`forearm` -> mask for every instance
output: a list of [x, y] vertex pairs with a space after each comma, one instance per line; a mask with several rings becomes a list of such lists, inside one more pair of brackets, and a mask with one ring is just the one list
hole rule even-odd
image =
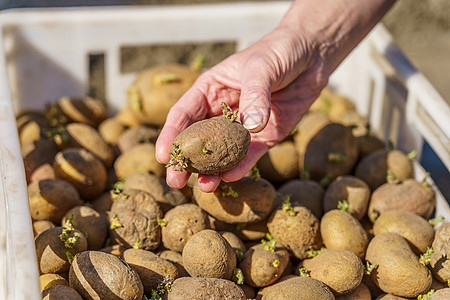
[[312, 47], [319, 49], [318, 53], [327, 64], [330, 74], [350, 52], [381, 19], [396, 1], [394, 0], [295, 0], [290, 9], [282, 21], [279, 27], [297, 32], [308, 39]]

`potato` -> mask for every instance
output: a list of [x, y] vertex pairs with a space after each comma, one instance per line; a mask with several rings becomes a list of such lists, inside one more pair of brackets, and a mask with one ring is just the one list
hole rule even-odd
[[368, 287], [363, 283], [362, 283], [354, 290], [344, 295], [338, 296], [337, 295], [336, 300], [370, 300], [372, 299], [370, 291]]
[[146, 143], [150, 143], [154, 144], [158, 136], [158, 130], [152, 127], [140, 125], [141, 126], [136, 126], [126, 129], [120, 136], [117, 141], [117, 145], [121, 153], [125, 153], [133, 147], [139, 144]]
[[412, 250], [418, 255], [426, 252], [427, 248], [431, 246], [434, 236], [434, 229], [425, 219], [410, 211], [398, 210], [390, 210], [392, 211], [387, 211], [380, 215], [376, 220], [373, 227], [373, 231], [375, 235], [385, 232], [392, 232], [400, 235], [407, 240]]
[[107, 211], [110, 211], [113, 201], [110, 190], [107, 192], [101, 193], [101, 195], [94, 199], [90, 201], [90, 203], [93, 209], [98, 212], [105, 215]]
[[54, 179], [55, 177], [54, 170], [52, 164], [45, 163], [47, 164], [44, 164], [35, 169], [30, 176], [29, 181], [29, 182], [33, 182], [48, 179]]
[[189, 275], [183, 266], [182, 256], [181, 253], [175, 251], [169, 250], [165, 250], [158, 253], [157, 254], [158, 256], [170, 262], [175, 265], [178, 270], [179, 276], [180, 277], [188, 277]]
[[431, 296], [426, 299], [430, 300], [443, 300], [450, 299], [450, 288], [446, 288], [437, 291], [431, 295]]
[[246, 247], [242, 240], [236, 235], [234, 234], [235, 233], [222, 231], [223, 232], [219, 232], [227, 241], [230, 245], [235, 251], [235, 252], [238, 251], [242, 252], [242, 254], [246, 252]]
[[285, 196], [289, 195], [291, 204], [295, 206], [304, 206], [310, 210], [317, 218], [321, 218], [323, 214], [323, 202], [324, 190], [317, 181], [309, 180], [303, 180], [295, 179], [287, 182], [280, 187], [277, 191], [282, 196], [281, 201], [285, 200]]
[[348, 204], [348, 212], [360, 220], [366, 215], [371, 193], [369, 186], [362, 180], [352, 175], [344, 175], [331, 182], [326, 191], [323, 200], [324, 211], [327, 212], [337, 208], [340, 201], [346, 200]]
[[218, 174], [229, 170], [233, 168], [245, 158], [250, 144], [250, 133], [240, 123], [231, 120], [224, 116], [219, 116], [197, 122], [191, 125], [181, 132], [174, 140], [171, 147], [171, 159], [168, 165], [173, 165], [176, 170], [182, 170], [202, 174]]
[[119, 258], [121, 258], [125, 250], [130, 249], [122, 245], [116, 244], [114, 245], [102, 248], [97, 251], [99, 251], [114, 255], [115, 256]]
[[193, 277], [202, 277], [215, 278], [232, 279], [233, 271], [236, 266], [236, 255], [229, 243], [217, 232], [209, 229], [206, 229], [197, 233], [189, 239], [183, 249], [182, 255], [183, 261], [183, 265], [187, 272]]
[[141, 125], [140, 121], [138, 120], [136, 116], [131, 109], [126, 106], [121, 108], [120, 108], [114, 117], [115, 121], [116, 120], [122, 125], [126, 127], [133, 127]]
[[62, 220], [62, 226], [71, 218], [73, 227], [81, 231], [86, 236], [88, 244], [88, 249], [99, 249], [103, 246], [108, 235], [108, 221], [105, 215], [102, 215], [93, 209], [89, 207], [85, 206], [76, 206], [68, 211], [65, 215]]
[[111, 147], [104, 141], [96, 129], [86, 124], [82, 123], [74, 123], [67, 124], [66, 129], [70, 139], [70, 141], [68, 144], [72, 147], [80, 147], [85, 149], [93, 154], [104, 163], [106, 167], [111, 167], [114, 157], [113, 151]]
[[42, 291], [42, 299], [45, 300], [81, 300], [83, 299], [79, 293], [72, 288], [68, 286], [62, 285], [54, 285], [49, 287]]
[[403, 152], [396, 150], [380, 149], [366, 156], [356, 165], [355, 176], [360, 178], [370, 186], [373, 191], [386, 182], [387, 174], [389, 170], [393, 176], [400, 181], [414, 177], [413, 165], [410, 159]]
[[201, 208], [194, 204], [190, 203], [186, 203], [173, 208], [166, 213], [164, 217], [167, 223], [166, 225], [162, 227], [162, 244], [168, 249], [180, 252], [182, 252], [185, 245], [196, 233], [208, 228], [208, 218], [206, 213]]
[[123, 184], [123, 189], [137, 189], [145, 191], [149, 193], [153, 196], [160, 206], [163, 212], [164, 213], [175, 206], [183, 204], [187, 202], [187, 200], [185, 196], [180, 190], [169, 187], [165, 181], [165, 180], [155, 175], [145, 172], [141, 172], [137, 171], [139, 172], [134, 172], [127, 176]]
[[[82, 99], [76, 98], [62, 97], [57, 102], [55, 107], [58, 112], [63, 114], [70, 121], [75, 122], [79, 122], [87, 124], [93, 127], [97, 127], [100, 122], [104, 120], [107, 116], [107, 111], [104, 105], [98, 100], [93, 98], [87, 97]], [[50, 113], [54, 113], [51, 110]]]
[[244, 292], [245, 296], [245, 299], [254, 299], [256, 295], [255, 288], [249, 286], [245, 284], [241, 284], [243, 285], [239, 285]]
[[69, 286], [68, 282], [65, 278], [58, 274], [54, 273], [47, 273], [39, 276], [39, 277], [41, 292], [51, 286], [56, 285], [62, 285]]
[[22, 114], [16, 118], [19, 136], [20, 145], [22, 146], [28, 143], [36, 141], [41, 139], [45, 137], [45, 133], [48, 131], [49, 125], [45, 116], [45, 115], [39, 112], [30, 111]]
[[188, 299], [192, 300], [215, 299], [224, 299], [243, 300], [247, 299], [242, 289], [238, 285], [231, 281], [223, 279], [213, 278], [202, 278], [182, 277], [174, 281], [171, 288], [171, 291], [165, 295], [164, 300], [184, 300]]
[[430, 257], [430, 268], [432, 272], [434, 277], [441, 282], [446, 283], [450, 280], [450, 222], [444, 223], [437, 229], [432, 245], [434, 251]]
[[240, 238], [244, 241], [253, 241], [260, 240], [265, 237], [268, 232], [267, 223], [267, 219], [264, 220], [252, 223], [244, 223], [235, 225], [234, 231], [237, 235]]
[[436, 200], [434, 192], [432, 188], [424, 186], [424, 184], [413, 179], [407, 179], [398, 184], [384, 184], [375, 190], [372, 194], [369, 205], [368, 214], [369, 219], [373, 221], [381, 214], [390, 210], [405, 210], [413, 212], [425, 218], [429, 218], [434, 210], [436, 204]]
[[292, 211], [286, 211], [281, 208], [274, 210], [268, 221], [267, 226], [272, 235], [281, 245], [285, 247], [296, 257], [300, 259], [304, 259], [308, 256], [307, 252], [314, 249], [319, 249], [322, 244], [322, 240], [320, 234], [318, 218], [313, 215], [310, 210], [302, 206], [292, 206]]
[[31, 216], [33, 220], [48, 220], [53, 222], [59, 224], [65, 213], [73, 207], [82, 204], [83, 202], [80, 198], [79, 193], [72, 184], [60, 179], [48, 179], [36, 182], [33, 182], [28, 185], [28, 189], [29, 201]]
[[260, 288], [256, 296], [256, 300], [261, 300], [263, 296], [267, 291], [268, 290], [275, 285], [276, 285], [288, 279], [293, 278], [299, 276], [297, 275], [289, 274], [291, 275], [282, 275], [278, 280], [271, 284], [267, 286]]
[[372, 153], [378, 150], [384, 149], [385, 147], [384, 143], [378, 138], [373, 135], [367, 134], [365, 135], [359, 136], [356, 138], [359, 151], [359, 159], [361, 160]]
[[54, 223], [48, 220], [39, 220], [33, 222], [32, 225], [34, 237], [38, 236], [41, 233], [48, 229], [56, 227]]
[[87, 250], [87, 241], [84, 235], [76, 229], [68, 230], [62, 227], [56, 227], [47, 230], [38, 235], [35, 240], [37, 258], [38, 260], [38, 265], [41, 273], [60, 273], [68, 271], [70, 266], [69, 257], [75, 256], [78, 253]]
[[72, 263], [69, 273], [69, 280], [70, 286], [76, 290], [86, 299], [104, 299], [141, 300], [143, 296], [143, 285], [136, 271], [125, 262], [113, 255], [98, 251], [85, 251], [76, 255]]
[[170, 109], [178, 100], [191, 86], [195, 81], [199, 74], [198, 72], [191, 70], [186, 66], [178, 64], [162, 64], [143, 71], [138, 74], [136, 79], [127, 91], [127, 108], [132, 111], [136, 117], [140, 122], [157, 126], [162, 126], [166, 119], [168, 113]]
[[334, 300], [335, 298], [333, 294], [327, 286], [323, 283], [318, 280], [308, 277], [295, 277], [286, 280], [275, 285], [267, 290], [263, 295], [262, 300], [282, 300], [303, 299], [326, 300]]
[[310, 276], [326, 284], [335, 295], [341, 295], [346, 294], [356, 289], [360, 284], [363, 278], [364, 270], [361, 260], [353, 252], [346, 250], [327, 250], [314, 257], [314, 258], [303, 261], [303, 266], [310, 272]]
[[99, 134], [104, 141], [110, 145], [116, 145], [118, 142], [119, 138], [125, 129], [125, 126], [120, 123], [116, 118], [107, 118], [99, 124], [98, 129]]
[[344, 113], [339, 116], [338, 118], [334, 119], [334, 121], [341, 124], [352, 128], [352, 134], [356, 137], [364, 136], [367, 132], [367, 128], [368, 120], [357, 112], [356, 110], [352, 110]]
[[352, 252], [358, 256], [362, 260], [364, 260], [365, 253], [369, 242], [369, 236], [357, 219], [347, 212], [336, 209], [325, 213], [321, 220], [320, 229], [323, 242], [328, 250], [347, 250]]
[[146, 172], [150, 172], [160, 177], [164, 177], [165, 173], [165, 167], [156, 160], [155, 153], [155, 145], [151, 143], [143, 143], [135, 146], [130, 149], [126, 152], [121, 154], [114, 163], [114, 169], [118, 177], [126, 178], [128, 176], [132, 173], [137, 171]]
[[173, 280], [177, 279], [180, 275], [176, 266], [172, 263], [164, 259], [149, 251], [138, 249], [127, 249], [123, 254], [123, 260], [129, 264], [138, 274], [142, 282], [144, 289], [144, 293], [151, 296], [152, 290], [157, 290], [158, 284], [168, 276]]
[[377, 268], [371, 273], [371, 278], [384, 292], [407, 298], [414, 298], [428, 291], [432, 283], [432, 277], [430, 271], [424, 266], [420, 264], [418, 258], [411, 249], [407, 241], [397, 233], [383, 232], [373, 238], [367, 247], [366, 258], [371, 264], [376, 264]]
[[107, 174], [104, 164], [92, 154], [83, 148], [69, 148], [60, 152], [55, 156], [54, 169], [56, 178], [65, 180], [73, 184], [78, 191], [82, 199], [87, 200], [93, 199], [100, 195], [105, 190], [106, 186]]
[[287, 266], [289, 259], [289, 254], [286, 249], [279, 247], [270, 247], [270, 245], [266, 246], [260, 243], [249, 248], [245, 253], [244, 259], [240, 262], [239, 267], [242, 271], [245, 283], [250, 286], [255, 287], [263, 287], [271, 284], [280, 278]]
[[272, 148], [258, 161], [257, 165], [259, 169], [261, 176], [266, 179], [270, 181], [277, 182], [283, 182], [297, 178], [299, 174], [298, 155], [295, 147], [292, 141], [285, 141], [281, 143], [276, 145]]
[[119, 198], [114, 201], [108, 216], [110, 224], [110, 235], [113, 240], [119, 244], [129, 247], [137, 246], [139, 249], [150, 250], [154, 250], [158, 248], [161, 240], [161, 228], [158, 224], [157, 220], [162, 218], [162, 212], [159, 206], [151, 195], [143, 191], [130, 189], [123, 191]]
[[244, 177], [237, 181], [226, 183], [222, 182], [216, 190], [212, 193], [206, 193], [200, 190], [196, 184], [193, 188], [193, 197], [196, 203], [204, 210], [220, 221], [228, 223], [250, 223], [260, 221], [266, 218], [270, 213], [274, 207], [276, 194], [275, 189], [271, 183], [262, 178], [256, 181], [249, 177]]
[[383, 294], [379, 296], [375, 299], [378, 300], [403, 300], [403, 299], [407, 300], [407, 298], [397, 296], [390, 294]]
[[56, 144], [52, 141], [43, 139], [28, 143], [22, 146], [22, 155], [24, 164], [25, 172], [27, 183], [31, 182], [31, 177], [34, 172], [40, 167], [46, 164], [53, 165], [55, 155], [58, 151]]
[[351, 129], [340, 124], [332, 123], [321, 128], [316, 135], [311, 138], [306, 148], [303, 165], [307, 165], [308, 166], [311, 179], [319, 181], [330, 174], [332, 179], [350, 173], [358, 158], [358, 151], [356, 139], [352, 134]]

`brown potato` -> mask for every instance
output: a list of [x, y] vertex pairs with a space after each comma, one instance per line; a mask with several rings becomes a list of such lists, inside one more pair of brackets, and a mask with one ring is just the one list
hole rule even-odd
[[171, 250], [163, 250], [165, 251], [158, 252], [157, 255], [162, 258], [170, 262], [176, 266], [178, 270], [179, 276], [180, 277], [188, 277], [189, 275], [183, 266], [182, 256], [181, 253]]
[[37, 221], [33, 221], [32, 225], [33, 231], [33, 233], [35, 237], [37, 236], [48, 229], [56, 227], [54, 223], [48, 220], [39, 220]]
[[361, 283], [356, 289], [344, 295], [337, 296], [335, 300], [370, 300], [372, 299], [370, 291], [368, 287], [363, 283]]
[[358, 256], [362, 260], [364, 260], [365, 253], [369, 242], [369, 236], [357, 219], [347, 212], [336, 209], [325, 213], [321, 220], [320, 227], [321, 236], [326, 247], [330, 250], [347, 250], [352, 252]]
[[52, 285], [54, 286], [49, 286], [49, 287], [42, 291], [42, 299], [45, 300], [83, 300], [83, 299], [79, 293], [72, 288], [68, 286], [64, 285]]
[[323, 127], [309, 142], [306, 148], [303, 165], [307, 165], [309, 169], [310, 178], [314, 180], [320, 180], [329, 175], [330, 173], [332, 179], [350, 173], [358, 158], [358, 151], [356, 139], [352, 134], [351, 129], [340, 124], [332, 123]]
[[51, 286], [56, 285], [62, 285], [69, 286], [68, 282], [65, 278], [58, 274], [54, 273], [47, 273], [39, 276], [39, 280], [40, 284], [41, 292]]
[[359, 151], [359, 159], [361, 160], [370, 154], [378, 150], [384, 149], [385, 148], [385, 144], [377, 137], [373, 135], [367, 134], [365, 135], [359, 136], [356, 138], [358, 146]]
[[439, 290], [434, 293], [429, 297], [426, 299], [431, 300], [445, 300], [450, 299], [450, 288], [445, 288], [440, 290]]
[[318, 280], [314, 279], [310, 277], [294, 277], [274, 285], [267, 290], [263, 295], [262, 300], [282, 300], [303, 299], [326, 300], [334, 300], [335, 298], [333, 294], [327, 286], [323, 283]]
[[[41, 273], [60, 273], [68, 271], [70, 266], [69, 257], [74, 256], [78, 253], [87, 250], [87, 241], [84, 235], [76, 229], [68, 231], [64, 231], [65, 228], [61, 227], [56, 227], [47, 230], [38, 235], [35, 240], [37, 258], [38, 260], [38, 265]], [[68, 233], [65, 238], [64, 232]]]
[[242, 239], [244, 241], [258, 241], [265, 237], [268, 232], [267, 223], [267, 219], [264, 219], [264, 220], [252, 223], [244, 223], [236, 224], [234, 230], [238, 237]]
[[98, 129], [99, 134], [104, 141], [110, 145], [116, 145], [118, 142], [119, 138], [125, 129], [125, 126], [119, 122], [116, 118], [107, 118], [99, 124]]
[[253, 246], [247, 250], [243, 259], [238, 266], [242, 271], [245, 283], [250, 286], [255, 287], [263, 287], [271, 284], [280, 278], [287, 266], [289, 259], [289, 254], [286, 249], [279, 247], [274, 247], [273, 249], [267, 248], [262, 244], [260, 243], [254, 246]]
[[49, 125], [45, 116], [45, 115], [40, 112], [30, 111], [24, 113], [17, 117], [16, 121], [18, 129], [20, 145], [22, 146], [28, 143], [39, 140], [45, 138]]
[[70, 140], [68, 144], [71, 147], [80, 147], [85, 149], [93, 154], [104, 163], [106, 167], [110, 167], [112, 164], [114, 158], [114, 154], [112, 149], [102, 138], [96, 129], [86, 124], [82, 123], [78, 123], [74, 122], [67, 125], [66, 128]]
[[400, 235], [407, 240], [413, 251], [418, 255], [426, 252], [427, 248], [431, 246], [434, 236], [434, 229], [424, 218], [410, 211], [398, 210], [392, 210], [390, 211], [386, 211], [377, 218], [374, 224], [373, 229], [374, 234], [377, 235], [383, 232], [392, 232]]
[[355, 176], [360, 178], [370, 186], [373, 191], [383, 184], [387, 182], [388, 171], [392, 172], [393, 176], [400, 181], [414, 177], [414, 172], [411, 160], [402, 152], [398, 150], [380, 149], [368, 155], [364, 158], [356, 165]]
[[342, 114], [337, 118], [334, 119], [334, 121], [341, 124], [352, 128], [352, 134], [356, 137], [364, 136], [367, 132], [367, 128], [368, 120], [357, 112], [356, 110], [352, 110], [346, 112]]
[[35, 141], [22, 145], [22, 155], [24, 164], [25, 172], [27, 183], [31, 182], [31, 177], [34, 172], [40, 167], [46, 164], [53, 165], [54, 159], [58, 151], [56, 144], [52, 141], [43, 139]]
[[127, 129], [121, 134], [117, 141], [117, 145], [121, 153], [125, 153], [126, 152], [135, 146], [139, 144], [146, 143], [150, 143], [154, 144], [158, 136], [158, 130], [152, 127], [140, 125], [139, 126], [135, 126]]
[[283, 182], [297, 178], [299, 174], [298, 155], [295, 147], [292, 141], [285, 141], [281, 143], [276, 145], [272, 148], [258, 161], [257, 165], [259, 169], [261, 176], [266, 179], [270, 181], [277, 182]]
[[281, 208], [274, 210], [268, 221], [267, 226], [272, 235], [281, 245], [285, 247], [299, 259], [303, 259], [308, 256], [307, 252], [314, 249], [318, 249], [321, 247], [322, 243], [319, 226], [319, 219], [313, 215], [310, 210], [302, 206], [292, 206], [293, 212], [286, 211]]
[[180, 275], [176, 266], [172, 263], [164, 259], [149, 251], [138, 249], [127, 249], [123, 254], [123, 260], [129, 264], [138, 274], [142, 282], [144, 289], [144, 293], [151, 296], [152, 290], [157, 290], [158, 284], [168, 276], [173, 280], [177, 279]]
[[310, 276], [326, 284], [335, 295], [342, 295], [350, 292], [356, 289], [361, 283], [364, 273], [364, 269], [361, 260], [353, 252], [346, 250], [327, 250], [314, 257], [314, 258], [303, 261], [303, 266], [310, 272]]
[[103, 163], [92, 154], [83, 148], [69, 148], [60, 152], [55, 156], [54, 169], [56, 178], [65, 180], [73, 184], [78, 191], [82, 199], [87, 200], [93, 199], [100, 195], [105, 190], [107, 177], [106, 169]]
[[246, 248], [245, 244], [243, 242], [238, 236], [231, 232], [221, 231], [223, 232], [219, 232], [227, 241], [230, 245], [235, 251], [240, 251], [243, 253], [245, 253], [247, 249]]
[[99, 251], [114, 255], [115, 256], [119, 258], [121, 258], [125, 250], [130, 249], [122, 245], [116, 244], [114, 245], [102, 248], [97, 251]]
[[266, 180], [262, 178], [256, 181], [249, 177], [244, 177], [238, 181], [226, 183], [222, 182], [214, 193], [206, 193], [200, 190], [196, 184], [193, 188], [193, 198], [200, 207], [217, 219], [227, 223], [250, 223], [260, 221], [266, 218], [270, 213], [274, 207], [276, 195], [274, 186]]
[[434, 251], [430, 257], [430, 267], [434, 277], [441, 282], [446, 283], [450, 280], [450, 222], [445, 222], [437, 229], [432, 245]]
[[33, 182], [48, 179], [54, 179], [55, 177], [54, 170], [52, 164], [45, 163], [47, 164], [44, 164], [35, 169], [30, 176], [29, 181], [29, 182]]
[[63, 226], [71, 217], [72, 221], [73, 227], [77, 229], [85, 234], [88, 244], [88, 249], [91, 250], [102, 248], [108, 235], [108, 221], [105, 215], [102, 215], [93, 209], [89, 207], [85, 206], [76, 206], [68, 211], [63, 218], [61, 222]]
[[194, 123], [181, 132], [174, 140], [171, 147], [171, 160], [169, 164], [174, 165], [175, 169], [186, 170], [184, 171], [202, 174], [218, 174], [229, 170], [233, 168], [241, 161], [245, 158], [250, 144], [250, 134], [240, 123], [231, 120], [222, 115]]
[[169, 187], [165, 181], [165, 180], [155, 175], [145, 172], [141, 172], [137, 171], [139, 172], [134, 172], [127, 176], [123, 184], [123, 189], [137, 189], [145, 191], [149, 193], [153, 196], [160, 206], [164, 214], [165, 213], [172, 208], [179, 205], [183, 204], [187, 202], [187, 200], [185, 196], [180, 190]]
[[108, 192], [101, 193], [101, 195], [94, 199], [90, 201], [91, 207], [96, 211], [105, 215], [107, 211], [110, 211], [113, 201], [110, 190]]
[[70, 286], [76, 290], [86, 299], [109, 299], [132, 300], [141, 300], [143, 296], [143, 285], [136, 271], [122, 260], [113, 255], [98, 251], [85, 251], [76, 255], [70, 268], [69, 275]]
[[59, 224], [65, 213], [73, 207], [82, 204], [83, 202], [74, 186], [70, 183], [60, 179], [48, 179], [40, 181], [29, 183], [28, 192], [31, 216], [33, 220], [49, 220], [55, 223]]
[[199, 73], [190, 69], [186, 66], [178, 64], [162, 64], [142, 71], [138, 74], [134, 82], [128, 89], [127, 107], [136, 117], [140, 122], [157, 126], [162, 126], [170, 109], [178, 100], [191, 86], [199, 75]]
[[432, 279], [431, 272], [424, 266], [420, 264], [418, 258], [411, 249], [407, 241], [397, 233], [383, 232], [373, 238], [369, 244], [366, 254], [366, 259], [372, 264], [377, 264], [376, 268], [371, 274], [372, 279], [384, 292], [408, 298], [414, 298], [421, 294], [426, 293], [429, 289], [432, 283]]
[[276, 285], [288, 279], [293, 278], [299, 276], [297, 275], [289, 274], [291, 275], [282, 275], [278, 280], [271, 284], [267, 286], [260, 288], [256, 296], [256, 300], [261, 300], [263, 296], [267, 291], [268, 290], [275, 285]]
[[175, 207], [168, 211], [164, 217], [167, 223], [166, 225], [162, 227], [162, 242], [167, 249], [182, 252], [185, 245], [196, 233], [208, 228], [208, 218], [206, 213], [201, 208], [196, 205], [191, 203], [187, 203]]
[[403, 299], [407, 300], [409, 298], [405, 298], [403, 297], [397, 296], [390, 294], [383, 294], [379, 296], [375, 299], [378, 300], [403, 300]]
[[323, 204], [324, 190], [317, 181], [309, 180], [303, 180], [295, 179], [287, 182], [280, 187], [277, 192], [281, 194], [281, 201], [285, 200], [285, 195], [290, 195], [290, 201], [293, 206], [304, 206], [310, 210], [317, 218], [321, 218], [323, 214]]
[[140, 121], [139, 121], [135, 115], [132, 110], [125, 106], [125, 107], [120, 108], [114, 117], [115, 121], [116, 120], [122, 125], [126, 127], [133, 127], [141, 125]]
[[167, 293], [163, 299], [168, 300], [204, 300], [207, 294], [207, 299], [228, 299], [243, 300], [247, 299], [242, 289], [238, 285], [231, 281], [223, 279], [213, 278], [204, 278], [182, 277], [174, 281], [171, 288], [171, 292]]
[[93, 127], [97, 127], [100, 122], [104, 120], [107, 116], [107, 111], [104, 105], [98, 100], [93, 98], [87, 97], [82, 99], [76, 98], [63, 97], [58, 100], [55, 106], [56, 110], [63, 114], [70, 121], [75, 122], [79, 122], [87, 124]]
[[221, 278], [226, 279], [232, 279], [233, 271], [236, 266], [236, 255], [229, 243], [217, 232], [209, 229], [205, 229], [192, 236], [183, 248], [182, 256], [183, 260], [183, 265], [187, 272], [193, 277]]
[[425, 218], [429, 218], [434, 210], [436, 203], [435, 193], [432, 188], [424, 186], [422, 183], [412, 179], [407, 179], [398, 184], [384, 184], [375, 190], [372, 194], [369, 205], [368, 214], [369, 219], [373, 221], [381, 214], [390, 210], [405, 210], [413, 212]]
[[116, 173], [119, 178], [125, 178], [132, 173], [137, 171], [146, 172], [150, 172], [160, 177], [165, 177], [165, 167], [156, 160], [155, 153], [155, 145], [151, 143], [143, 143], [135, 146], [130, 149], [126, 152], [121, 154], [114, 163], [114, 169]]
[[338, 208], [338, 202], [345, 200], [349, 204], [348, 211], [359, 220], [360, 220], [366, 215], [371, 193], [369, 186], [362, 180], [352, 175], [345, 175], [337, 178], [329, 185], [325, 193], [323, 200], [324, 211], [326, 212]]
[[140, 249], [149, 250], [154, 250], [158, 248], [161, 240], [161, 228], [158, 224], [157, 220], [162, 218], [162, 212], [159, 206], [151, 195], [146, 192], [138, 190], [125, 190], [118, 199], [114, 201], [108, 216], [110, 224], [110, 237], [117, 243], [128, 247], [132, 247], [136, 246]]

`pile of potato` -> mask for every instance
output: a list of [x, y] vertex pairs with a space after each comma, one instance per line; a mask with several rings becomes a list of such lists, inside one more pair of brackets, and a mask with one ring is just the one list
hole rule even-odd
[[[180, 65], [163, 65], [143, 72], [129, 89], [127, 105], [110, 118], [102, 103], [91, 98], [78, 99], [63, 97], [42, 112], [23, 112], [17, 116], [17, 121], [27, 181], [43, 299], [362, 299], [450, 299], [450, 224], [431, 218], [436, 202], [434, 193], [426, 181], [415, 181], [411, 155], [388, 147], [369, 131], [366, 120], [357, 113], [351, 101], [326, 89], [289, 137], [266, 154], [249, 175], [236, 182], [222, 183], [214, 193], [204, 193], [197, 187], [194, 173], [187, 187], [180, 190], [169, 188], [164, 180], [166, 168], [156, 161], [154, 144], [169, 109], [198, 76], [198, 72]], [[440, 226], [436, 232], [433, 227], [437, 222]]]

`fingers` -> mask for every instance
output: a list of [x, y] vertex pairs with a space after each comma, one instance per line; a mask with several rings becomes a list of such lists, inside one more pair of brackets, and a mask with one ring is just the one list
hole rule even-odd
[[242, 115], [242, 122], [244, 127], [249, 131], [253, 133], [259, 132], [265, 128], [268, 122], [270, 115], [270, 105], [271, 85], [268, 77], [259, 71], [253, 72], [252, 68], [246, 70], [247, 75], [244, 76], [242, 83], [240, 100], [239, 109]]
[[222, 179], [227, 182], [234, 181], [238, 180], [245, 176], [258, 161], [268, 150], [268, 148], [266, 144], [259, 142], [251, 142], [248, 152], [245, 158], [233, 169], [229, 171], [222, 173], [221, 176]]
[[219, 185], [221, 181], [221, 180], [220, 176], [216, 175], [199, 175], [198, 179], [198, 183], [197, 186], [204, 192], [209, 193], [214, 192]]
[[180, 189], [184, 187], [186, 184], [190, 176], [190, 173], [186, 172], [182, 172], [176, 171], [172, 168], [174, 167], [169, 167], [168, 169], [167, 167], [166, 177], [166, 181], [169, 186], [176, 189]]

